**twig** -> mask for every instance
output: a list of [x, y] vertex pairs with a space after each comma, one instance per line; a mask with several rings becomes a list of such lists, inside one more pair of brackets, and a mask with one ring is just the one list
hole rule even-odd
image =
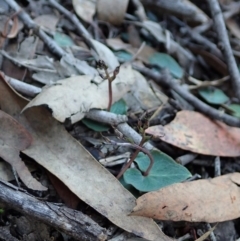
[[212, 229], [213, 229], [209, 223], [207, 223], [206, 226], [208, 231], [212, 230], [211, 231], [209, 235], [209, 236], [211, 240], [212, 241], [217, 241], [217, 239]]
[[216, 28], [217, 36], [218, 34], [219, 46], [221, 47], [226, 60], [233, 87], [235, 92], [236, 97], [240, 100], [240, 76], [238, 68], [235, 60], [233, 54], [228, 37], [228, 36], [222, 12], [220, 8], [218, 0], [208, 0], [209, 5], [213, 19]]
[[[131, 127], [126, 123], [128, 118], [124, 115], [120, 115], [112, 113], [107, 111], [99, 110], [91, 110], [86, 114], [86, 118], [88, 118], [92, 120], [99, 121], [108, 124], [116, 126], [116, 129], [121, 133], [128, 139], [132, 140], [135, 144], [139, 145], [139, 142], [140, 144], [142, 138], [140, 134], [137, 132]], [[154, 148], [154, 146], [149, 142], [145, 142], [147, 143], [144, 143], [143, 147], [149, 150], [155, 149]]]
[[[117, 126], [118, 131], [120, 131], [125, 137], [134, 141], [134, 143], [138, 144], [140, 143], [142, 138], [141, 135], [140, 135], [132, 128], [126, 123], [122, 123]], [[145, 149], [151, 150], [155, 148], [149, 143], [149, 142], [147, 142], [143, 145]]]
[[47, 3], [51, 6], [55, 8], [60, 12], [64, 14], [73, 24], [74, 22], [75, 27], [77, 28], [78, 34], [82, 36], [86, 39], [92, 38], [92, 36], [90, 34], [82, 24], [76, 16], [76, 15], [72, 13], [65, 8], [57, 2], [54, 0], [48, 0]]
[[48, 4], [55, 8], [60, 12], [64, 14], [75, 26], [79, 35], [83, 37], [84, 40], [88, 47], [95, 51], [96, 52], [95, 48], [90, 39], [92, 38], [91, 34], [89, 33], [76, 16], [76, 15], [72, 13], [65, 8], [61, 5], [55, 0], [47, 0]]
[[200, 179], [202, 178], [201, 175], [197, 174], [194, 174], [193, 176], [182, 182], [185, 183], [183, 182], [188, 182]]
[[79, 211], [73, 210], [64, 206], [60, 206], [52, 203], [40, 201], [28, 194], [21, 191], [16, 187], [4, 181], [0, 180], [0, 202], [4, 204], [8, 207], [30, 216], [39, 220], [69, 235], [77, 240], [93, 241], [98, 240], [102, 241], [107, 239], [107, 234], [105, 229], [101, 227], [94, 221], [84, 214]]
[[214, 167], [215, 175], [214, 176], [216, 177], [221, 175], [221, 161], [219, 156], [215, 158], [214, 163]]
[[222, 121], [231, 126], [233, 126], [240, 127], [240, 119], [231, 116], [221, 112], [209, 106], [190, 93], [189, 91], [181, 86], [175, 81], [174, 80], [167, 70], [162, 71], [162, 74], [159, 73], [155, 71], [153, 71], [147, 68], [143, 68], [138, 66], [134, 66], [135, 69], [148, 76], [160, 84], [164, 85], [178, 93], [178, 94], [192, 105], [198, 110], [204, 114], [210, 117], [210, 118]]
[[86, 115], [85, 117], [94, 120], [98, 120], [100, 122], [108, 124], [115, 126], [121, 123], [127, 122], [128, 119], [127, 116], [123, 115], [118, 115], [110, 112], [98, 110], [90, 110]]
[[205, 80], [201, 81], [194, 78], [190, 76], [189, 75], [188, 79], [190, 82], [195, 84], [197, 86], [189, 86], [190, 91], [191, 90], [194, 90], [203, 88], [211, 86], [218, 86], [225, 82], [225, 81], [229, 80], [230, 77], [228, 76], [226, 76], [220, 79], [216, 80], [209, 81]]
[[211, 53], [212, 53], [217, 56], [217, 57], [222, 59], [222, 54], [220, 50], [218, 48], [216, 44], [212, 42], [201, 34], [199, 33], [195, 30], [188, 27], [186, 27], [187, 34], [194, 40], [198, 43], [201, 44], [207, 48], [205, 49], [209, 49]]
[[204, 23], [208, 21], [208, 18], [206, 14], [199, 9], [194, 5], [186, 4], [186, 2], [185, 1], [165, 0], [142, 0], [140, 1], [144, 4], [143, 5], [151, 7], [157, 11], [158, 9], [163, 11], [165, 12], [169, 12], [174, 15], [181, 16], [191, 21], [191, 22]]
[[0, 73], [0, 74], [4, 76], [4, 78], [10, 85], [11, 86], [18, 92], [25, 95], [30, 97], [34, 97], [41, 92], [42, 89], [40, 88], [29, 84], [18, 80], [5, 75], [1, 72]]
[[193, 237], [188, 233], [183, 236], [177, 239], [177, 241], [184, 241], [189, 240], [189, 238]]
[[196, 159], [196, 157], [199, 155], [194, 153], [189, 153], [184, 155], [183, 155], [177, 158], [176, 159], [177, 162], [184, 166]]

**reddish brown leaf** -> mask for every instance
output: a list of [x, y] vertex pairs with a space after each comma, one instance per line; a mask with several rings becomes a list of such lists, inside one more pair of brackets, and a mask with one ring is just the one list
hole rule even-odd
[[80, 200], [68, 187], [55, 176], [53, 175], [49, 172], [47, 172], [47, 174], [51, 182], [59, 196], [64, 202], [68, 208], [76, 209], [80, 201]]
[[155, 126], [149, 127], [146, 131], [146, 133], [155, 136], [168, 143], [178, 147], [182, 149], [191, 151], [197, 153], [208, 155], [219, 156], [226, 156], [231, 157], [236, 156], [240, 156], [240, 129], [235, 127], [231, 127], [219, 121], [214, 121], [203, 115], [197, 112], [191, 111], [179, 111], [174, 120], [169, 124], [165, 126]]
[[143, 216], [161, 220], [183, 221], [196, 222], [220, 222], [235, 219], [240, 217], [240, 190], [239, 186], [240, 182], [240, 174], [237, 173], [230, 174], [211, 179], [194, 181], [192, 182], [178, 183], [159, 190], [158, 191], [150, 192], [137, 199], [137, 206], [134, 207], [132, 215]]

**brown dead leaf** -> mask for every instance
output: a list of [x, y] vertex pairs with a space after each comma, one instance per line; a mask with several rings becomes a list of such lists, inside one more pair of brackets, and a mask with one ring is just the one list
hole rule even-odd
[[0, 157], [2, 158], [12, 166], [19, 176], [25, 185], [29, 188], [35, 190], [39, 190], [43, 191], [48, 189], [40, 184], [37, 180], [33, 178], [30, 172], [24, 163], [19, 156], [21, 151], [22, 151], [31, 145], [32, 138], [29, 132], [19, 123], [13, 118], [9, 115], [0, 110], [0, 124], [1, 122], [0, 129]]
[[129, 0], [113, 0], [115, 1], [109, 0], [98, 0], [97, 3], [97, 8], [98, 18], [103, 21], [109, 22], [109, 23], [117, 25], [121, 24], [124, 18], [128, 5]]
[[80, 199], [71, 191], [70, 191], [68, 187], [60, 181], [57, 177], [53, 175], [49, 172], [47, 172], [48, 177], [57, 193], [58, 193], [59, 197], [62, 199], [66, 206], [72, 209], [76, 209], [80, 201]]
[[66, 131], [63, 125], [57, 122], [45, 108], [41, 107], [33, 107], [20, 114], [21, 110], [28, 102], [17, 95], [6, 83], [2, 78], [0, 84], [0, 103], [2, 110], [15, 117], [30, 133], [33, 138], [33, 143], [24, 153], [32, 158], [63, 182], [67, 187], [81, 199], [115, 224], [125, 230], [141, 237], [151, 240], [156, 240], [171, 241], [172, 239], [165, 236], [153, 220], [148, 218], [132, 217], [128, 216], [135, 204], [135, 199], [133, 195], [124, 188], [116, 178], [96, 161], [85, 148]]
[[[5, 25], [5, 28], [2, 34], [3, 37], [11, 39], [11, 38], [15, 38], [18, 33], [20, 29], [19, 29], [18, 25], [19, 19], [18, 21], [17, 13], [16, 13], [12, 15], [8, 20]], [[13, 23], [11, 29], [9, 33], [8, 33], [7, 29], [8, 31], [9, 20], [10, 22], [11, 18], [13, 18]]]
[[178, 147], [182, 149], [191, 151], [196, 153], [208, 155], [219, 156], [225, 156], [229, 157], [240, 156], [240, 129], [235, 127], [231, 127], [219, 121], [212, 120], [200, 113], [192, 111], [184, 111], [177, 112], [175, 119], [169, 124], [165, 126], [161, 126], [161, 125], [149, 127], [146, 131], [146, 133], [154, 136], [168, 143]]
[[227, 65], [219, 58], [215, 55], [203, 49], [199, 48], [190, 47], [189, 49], [190, 49], [193, 54], [199, 54], [205, 60], [207, 64], [216, 70], [216, 71], [225, 76], [229, 74], [228, 71]]
[[181, 221], [198, 222], [220, 222], [235, 219], [240, 217], [240, 190], [239, 186], [240, 182], [240, 173], [233, 173], [211, 179], [180, 183], [174, 184], [156, 191], [148, 193], [137, 199], [137, 205], [134, 207], [132, 215], [143, 216], [161, 220]]

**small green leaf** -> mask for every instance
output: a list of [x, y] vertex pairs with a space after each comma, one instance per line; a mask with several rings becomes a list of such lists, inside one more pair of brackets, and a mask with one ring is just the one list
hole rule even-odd
[[232, 115], [236, 117], [240, 118], [240, 105], [238, 104], [231, 104], [227, 106], [229, 107], [228, 108], [232, 110], [233, 112], [233, 114]]
[[124, 31], [124, 32], [121, 33], [121, 38], [123, 41], [128, 43], [129, 41], [129, 34], [128, 33]]
[[[92, 120], [85, 118], [83, 119], [82, 120], [83, 125], [84, 124], [89, 128], [97, 132], [99, 132], [108, 131], [110, 127], [108, 126], [110, 125], [105, 124]], [[122, 99], [120, 99], [120, 100], [114, 103], [111, 107], [110, 112], [117, 114], [123, 115], [126, 114], [127, 110], [127, 106], [125, 101]]]
[[125, 115], [126, 115], [128, 107], [127, 108], [126, 102], [122, 99], [120, 99], [120, 100], [116, 102], [111, 106], [110, 111], [111, 112], [116, 114]]
[[105, 124], [92, 120], [85, 118], [83, 120], [82, 118], [82, 123], [86, 125], [89, 128], [97, 132], [101, 132], [110, 130], [109, 129], [109, 126]]
[[161, 68], [165, 68], [169, 69], [169, 70], [174, 77], [178, 78], [182, 78], [183, 76], [183, 70], [180, 66], [176, 61], [176, 60], [171, 57], [170, 55], [163, 53], [157, 53], [159, 52], [155, 53], [151, 56], [149, 58], [149, 63], [157, 66]]
[[131, 192], [137, 199], [140, 195], [139, 191], [135, 189], [132, 185], [128, 184], [125, 182], [123, 177], [122, 176], [119, 180], [119, 181], [124, 187], [126, 189], [130, 192]]
[[0, 214], [3, 214], [4, 213], [4, 209], [0, 208]]
[[125, 62], [131, 60], [132, 58], [132, 54], [131, 54], [128, 52], [124, 50], [120, 50], [114, 53], [118, 59]]
[[68, 36], [62, 33], [56, 32], [54, 36], [54, 39], [60, 47], [69, 47], [74, 45], [74, 43], [72, 39]]
[[[137, 169], [131, 168], [126, 171], [123, 176], [125, 183], [130, 184], [140, 191], [147, 192], [157, 190], [161, 188], [184, 180], [191, 176], [190, 172], [183, 166], [175, 162], [172, 158], [165, 154], [154, 149], [151, 153], [154, 160], [154, 164], [148, 176], [143, 176], [141, 172]], [[142, 172], [146, 171], [148, 167], [150, 162], [148, 156], [140, 152], [135, 160], [139, 167]]]
[[211, 104], [222, 104], [228, 101], [229, 99], [221, 89], [210, 87], [212, 88], [207, 88], [201, 89], [198, 91], [199, 95], [207, 102]]

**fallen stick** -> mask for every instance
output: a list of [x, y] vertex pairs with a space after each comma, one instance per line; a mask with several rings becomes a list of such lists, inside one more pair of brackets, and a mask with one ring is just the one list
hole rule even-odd
[[0, 180], [0, 203], [4, 204], [7, 207], [18, 211], [23, 214], [28, 215], [41, 221], [69, 235], [77, 240], [84, 241], [103, 241], [107, 239], [106, 229], [101, 227], [94, 221], [90, 218], [79, 211], [74, 210], [67, 207], [61, 204], [60, 205], [48, 202], [39, 201], [33, 196], [29, 194], [23, 189], [17, 187], [7, 182]]

